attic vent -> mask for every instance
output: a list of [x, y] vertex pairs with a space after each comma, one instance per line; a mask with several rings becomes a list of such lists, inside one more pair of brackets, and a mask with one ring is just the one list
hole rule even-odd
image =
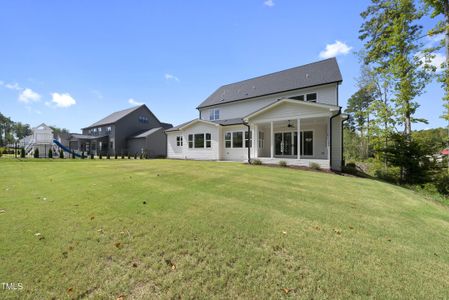
[[309, 77], [309, 74], [307, 72], [305, 76], [308, 80]]

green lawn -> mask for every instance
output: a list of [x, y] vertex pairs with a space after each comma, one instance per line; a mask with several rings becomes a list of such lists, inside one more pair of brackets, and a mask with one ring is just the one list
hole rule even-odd
[[376, 181], [316, 172], [228, 163], [160, 160], [94, 160], [15, 161], [11, 159], [0, 159], [0, 282], [22, 283], [22, 291], [4, 291], [0, 285], [0, 298], [29, 298], [38, 299], [86, 298], [133, 299], [166, 298], [342, 298], [449, 298], [449, 211], [447, 207], [430, 201], [409, 190]]

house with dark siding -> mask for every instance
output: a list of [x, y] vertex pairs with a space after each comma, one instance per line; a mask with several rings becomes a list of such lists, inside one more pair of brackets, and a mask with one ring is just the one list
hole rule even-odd
[[126, 155], [143, 154], [152, 157], [157, 157], [166, 156], [166, 139], [165, 130], [171, 128], [171, 124], [160, 122], [159, 120], [146, 105], [143, 105], [115, 112], [96, 122], [82, 129], [82, 134], [71, 134], [69, 146], [72, 150], [97, 155], [116, 155]]

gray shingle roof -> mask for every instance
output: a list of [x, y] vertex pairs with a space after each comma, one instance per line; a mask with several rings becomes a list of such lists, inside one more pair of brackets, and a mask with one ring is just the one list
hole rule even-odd
[[156, 127], [158, 128], [153, 128], [149, 130], [147, 130], [136, 135], [130, 138], [144, 138], [162, 129], [165, 129], [162, 127]]
[[194, 119], [189, 121], [188, 121], [173, 127], [165, 130], [167, 132], [176, 131], [180, 130], [178, 129], [196, 120], [197, 120], [199, 119]]
[[116, 122], [130, 113], [145, 105], [140, 105], [142, 106], [137, 106], [127, 109], [115, 112], [100, 120], [85, 128], [97, 127], [98, 126], [115, 123]]
[[222, 86], [218, 89], [196, 108], [201, 108], [231, 102], [238, 101], [250, 98], [287, 91], [342, 81], [342, 77], [337, 62], [335, 58], [332, 58], [320, 61], [289, 69], [234, 83]]

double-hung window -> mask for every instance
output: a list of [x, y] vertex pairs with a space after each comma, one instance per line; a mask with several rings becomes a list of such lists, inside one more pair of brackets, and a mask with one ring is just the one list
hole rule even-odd
[[[188, 142], [189, 148], [211, 148], [211, 134], [209, 133], [200, 133], [196, 134], [189, 134], [188, 137]], [[182, 136], [181, 138], [181, 147], [182, 145]]]
[[225, 148], [231, 148], [232, 144], [232, 133], [230, 132], [226, 132], [225, 135]]
[[214, 120], [218, 120], [220, 118], [219, 113], [220, 115], [219, 109], [211, 109], [210, 112], [209, 120], [213, 121]]
[[193, 134], [189, 134], [188, 137], [188, 144], [189, 148], [193, 148]]
[[177, 145], [178, 147], [182, 147], [183, 145], [183, 136], [178, 136], [176, 137]]

